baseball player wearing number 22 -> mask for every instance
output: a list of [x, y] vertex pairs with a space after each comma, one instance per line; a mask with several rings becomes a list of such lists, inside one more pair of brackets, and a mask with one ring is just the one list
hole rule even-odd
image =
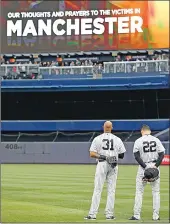
[[107, 220], [111, 220], [115, 219], [114, 214], [114, 208], [115, 194], [116, 186], [118, 171], [118, 159], [122, 159], [124, 158], [124, 154], [126, 150], [123, 143], [121, 139], [111, 133], [112, 131], [112, 124], [109, 120], [104, 123], [103, 129], [104, 127], [104, 133], [96, 137], [93, 141], [90, 148], [90, 157], [95, 158], [97, 159], [96, 174], [95, 172], [94, 190], [91, 205], [88, 216], [87, 216], [83, 219], [90, 220], [95, 220], [97, 215], [101, 197], [101, 195], [103, 187], [105, 180], [107, 183], [107, 201], [105, 211], [106, 218]]
[[135, 158], [139, 165], [139, 166], [136, 178], [136, 193], [135, 197], [134, 214], [130, 219], [131, 220], [140, 220], [140, 216], [142, 205], [142, 204], [144, 189], [147, 183], [150, 183], [152, 189], [153, 201], [153, 220], [155, 221], [160, 220], [159, 214], [160, 206], [160, 179], [159, 174], [160, 172], [159, 167], [163, 159], [165, 151], [165, 149], [159, 139], [151, 135], [151, 131], [149, 126], [145, 125], [144, 124], [141, 130], [142, 137], [138, 138], [135, 142], [134, 146], [133, 151]]

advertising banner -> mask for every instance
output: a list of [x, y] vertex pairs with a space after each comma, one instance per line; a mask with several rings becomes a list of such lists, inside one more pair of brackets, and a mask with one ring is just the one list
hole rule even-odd
[[170, 165], [170, 155], [165, 155], [163, 161], [162, 160], [162, 165]]
[[1, 29], [2, 53], [40, 53], [89, 51], [104, 50], [119, 50], [150, 49], [169, 48], [169, 1], [111, 1], [107, 0], [99, 1], [93, 1], [89, 0], [77, 1], [64, 0], [52, 1], [43, 0], [39, 1], [5, 1], [1, 0]]

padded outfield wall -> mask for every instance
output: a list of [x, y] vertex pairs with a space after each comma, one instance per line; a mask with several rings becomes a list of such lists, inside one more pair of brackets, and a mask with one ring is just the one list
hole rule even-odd
[[[49, 163], [60, 164], [94, 164], [96, 163], [95, 159], [89, 158], [89, 152], [90, 142], [73, 143], [69, 142], [65, 143], [14, 143], [1, 143], [0, 148], [0, 153], [1, 163], [44, 163], [51, 164]], [[132, 151], [134, 142], [126, 142], [125, 145], [127, 151], [125, 157], [122, 161], [120, 159], [120, 164], [136, 164]], [[169, 155], [169, 142], [163, 142], [166, 149], [166, 155]]]

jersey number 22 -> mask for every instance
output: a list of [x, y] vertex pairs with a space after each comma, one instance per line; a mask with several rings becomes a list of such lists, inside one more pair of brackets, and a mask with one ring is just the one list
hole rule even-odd
[[104, 139], [101, 141], [105, 144], [104, 147], [101, 148], [104, 150], [110, 150], [108, 149], [113, 150], [114, 150], [113, 145], [113, 139], [109, 140], [110, 139]]
[[143, 149], [144, 153], [151, 152], [156, 152], [156, 142], [154, 141], [146, 142], [148, 141], [144, 142], [143, 143]]

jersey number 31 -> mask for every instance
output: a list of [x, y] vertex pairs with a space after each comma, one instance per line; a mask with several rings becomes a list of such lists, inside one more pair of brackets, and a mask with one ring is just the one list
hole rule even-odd
[[156, 152], [156, 142], [154, 141], [146, 142], [148, 141], [144, 142], [143, 143], [143, 151], [144, 153], [151, 152]]
[[108, 149], [113, 150], [114, 150], [113, 145], [113, 139], [109, 140], [107, 139], [103, 139], [102, 141], [105, 145], [105, 146], [101, 148], [104, 150], [110, 150]]

